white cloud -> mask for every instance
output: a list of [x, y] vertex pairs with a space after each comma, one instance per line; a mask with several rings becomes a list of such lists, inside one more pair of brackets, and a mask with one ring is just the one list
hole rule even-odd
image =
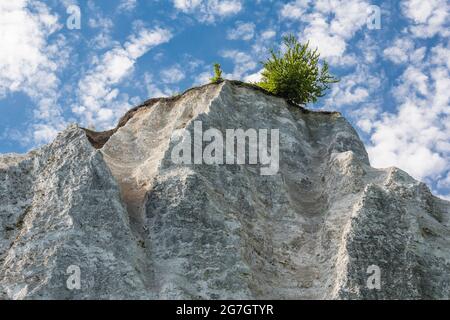
[[450, 172], [448, 172], [446, 176], [447, 177], [445, 177], [439, 181], [438, 186], [441, 188], [450, 188]]
[[168, 30], [157, 28], [152, 30], [142, 29], [135, 35], [130, 36], [127, 42], [122, 46], [117, 46], [107, 52], [101, 57], [92, 70], [88, 71], [79, 82], [78, 87], [78, 94], [79, 104], [72, 108], [73, 112], [79, 116], [87, 125], [94, 125], [100, 129], [112, 126], [117, 118], [131, 106], [128, 103], [128, 96], [121, 94], [116, 86], [121, 83], [133, 70], [135, 62], [153, 47], [170, 40], [171, 34]]
[[261, 34], [261, 38], [264, 40], [269, 40], [276, 36], [276, 31], [271, 29], [268, 29], [264, 31]]
[[360, 103], [368, 101], [372, 92], [378, 89], [380, 85], [380, 81], [376, 74], [370, 74], [368, 67], [358, 63], [354, 72], [344, 76], [340, 80], [340, 82], [332, 86], [331, 92], [327, 96], [323, 106], [329, 109], [335, 109], [358, 106]]
[[222, 57], [231, 59], [234, 63], [234, 68], [232, 74], [226, 74], [225, 77], [239, 80], [244, 78], [249, 75], [248, 73], [253, 70], [257, 67], [257, 62], [256, 64], [255, 59], [248, 54], [241, 51], [235, 50], [226, 50], [221, 53]]
[[314, 14], [310, 23], [305, 29], [303, 33], [304, 38], [310, 41], [310, 45], [314, 48], [317, 47], [319, 51], [324, 58], [335, 56], [339, 57], [343, 55], [346, 49], [346, 43], [345, 38], [330, 32], [330, 28], [326, 18], [320, 14]]
[[89, 47], [96, 50], [100, 50], [112, 47], [119, 44], [112, 39], [112, 31], [114, 27], [114, 23], [112, 19], [104, 15], [100, 7], [97, 6], [95, 2], [91, 1], [87, 2], [89, 10], [86, 15], [88, 17], [87, 21], [87, 25], [91, 28], [96, 29], [96, 36], [89, 40]]
[[92, 28], [111, 29], [113, 26], [113, 21], [109, 18], [104, 17], [100, 15], [98, 15], [94, 18], [90, 18], [88, 21], [88, 26]]
[[371, 138], [373, 145], [368, 150], [372, 163], [376, 167], [383, 167], [396, 166], [405, 170], [417, 179], [423, 180], [427, 177], [435, 177], [440, 173], [448, 169], [448, 164], [445, 157], [436, 149], [436, 141], [443, 139], [448, 139], [448, 133], [446, 134], [438, 123], [439, 119], [432, 115], [427, 115], [425, 109], [412, 103], [402, 105], [398, 113], [394, 115], [387, 115], [380, 121], [375, 123], [375, 132]]
[[173, 0], [174, 7], [185, 12], [189, 12], [198, 7], [202, 4], [203, 0]]
[[354, 110], [350, 112], [351, 116], [357, 119], [356, 122], [357, 126], [365, 133], [371, 133], [374, 128], [374, 124], [379, 114], [381, 109], [378, 105], [369, 103], [365, 103], [363, 107]]
[[175, 65], [171, 67], [160, 72], [161, 78], [164, 83], [170, 84], [177, 83], [181, 81], [185, 78], [185, 75], [181, 69], [178, 65]]
[[137, 4], [137, 0], [122, 0], [119, 5], [118, 8], [118, 10], [128, 11], [128, 12], [132, 11], [136, 8]]
[[401, 83], [396, 89], [395, 95], [399, 97], [407, 97], [411, 92], [418, 93], [423, 95], [427, 95], [429, 90], [428, 91], [429, 78], [427, 74], [418, 66], [410, 65], [404, 72], [400, 79]]
[[254, 37], [255, 29], [255, 24], [253, 23], [248, 23], [238, 22], [235, 24], [235, 28], [231, 29], [228, 30], [227, 34], [227, 38], [231, 40], [243, 40], [247, 41], [252, 39]]
[[113, 47], [119, 45], [119, 43], [113, 40], [109, 31], [102, 31], [95, 36], [95, 37], [90, 40], [89, 41], [89, 47], [97, 50], [100, 50]]
[[409, 28], [414, 35], [421, 38], [427, 38], [432, 37], [437, 34], [441, 34], [443, 36], [450, 36], [450, 3], [446, 0], [429, 0], [425, 1], [421, 0], [403, 0], [401, 4], [403, 14], [410, 19], [415, 24], [409, 27]]
[[160, 88], [155, 84], [153, 76], [149, 73], [148, 72], [144, 74], [144, 80], [147, 91], [147, 93], [148, 97], [152, 98], [161, 97], [166, 97], [170, 96], [174, 94], [174, 90], [172, 90], [167, 87]]
[[245, 82], [254, 83], [260, 82], [262, 78], [262, 73], [263, 69], [261, 69], [261, 70], [255, 73], [249, 75], [243, 78]]
[[233, 15], [241, 11], [242, 7], [242, 5], [241, 1], [233, 0], [226, 0], [218, 1], [210, 0], [212, 10], [217, 10], [217, 14], [220, 16], [226, 16]]
[[54, 74], [57, 67], [55, 63], [48, 58], [49, 50], [47, 38], [61, 27], [57, 22], [57, 17], [50, 14], [47, 8], [40, 3], [38, 8], [41, 11], [37, 14], [33, 14], [29, 9], [29, 5], [28, 1], [22, 0], [23, 1], [5, 2], [0, 2], [0, 34], [2, 48], [0, 51], [0, 93], [4, 95], [9, 92], [25, 90], [32, 95], [38, 94], [34, 91], [34, 86], [39, 84], [42, 79], [40, 76], [48, 76], [47, 84], [52, 87], [56, 84], [57, 80]]
[[400, 64], [410, 62], [415, 63], [423, 60], [425, 54], [426, 48], [422, 47], [415, 50], [415, 44], [411, 39], [407, 38], [400, 38], [395, 40], [393, 46], [386, 48], [383, 52], [384, 56], [388, 59], [397, 64]]
[[305, 0], [298, 0], [293, 2], [285, 4], [282, 8], [280, 12], [280, 13], [283, 18], [294, 19], [301, 19], [304, 15], [307, 9], [308, 9], [309, 3], [311, 1]]
[[54, 128], [56, 127], [49, 124], [39, 123], [34, 126], [33, 138], [35, 142], [42, 143], [48, 142], [54, 139], [62, 128], [60, 127], [58, 128]]
[[202, 72], [195, 77], [193, 84], [195, 86], [202, 85], [206, 84], [210, 82], [210, 80], [213, 76], [212, 72], [208, 71], [203, 71], [205, 72]]
[[448, 41], [447, 45], [447, 49], [443, 44], [440, 44], [436, 46], [431, 49], [432, 55], [431, 59], [431, 63], [435, 65], [443, 65], [448, 69], [450, 69], [450, 56], [448, 47], [450, 47], [450, 43]]
[[274, 48], [274, 37], [278, 34], [273, 28], [269, 28], [255, 35], [253, 44], [252, 45], [252, 50], [251, 54], [255, 60], [259, 61], [263, 61], [268, 57], [269, 53], [269, 49]]
[[450, 106], [450, 70], [447, 63], [450, 49], [439, 45], [431, 50], [431, 56], [425, 61], [417, 61], [407, 66], [393, 93], [399, 106], [396, 112], [390, 113], [385, 113], [382, 118], [374, 123], [374, 132], [371, 138], [371, 145], [368, 150], [373, 165], [377, 167], [397, 166], [405, 170], [417, 179], [429, 181], [433, 179], [438, 183], [445, 183], [450, 169]]
[[64, 124], [61, 114], [61, 108], [57, 105], [58, 95], [58, 89], [60, 82], [58, 78], [58, 70], [63, 68], [69, 52], [66, 46], [64, 37], [56, 35], [51, 42], [49, 38], [62, 27], [58, 22], [58, 17], [50, 12], [49, 8], [44, 3], [37, 1], [16, 0], [18, 1], [0, 1], [0, 37], [1, 41], [0, 58], [0, 99], [11, 93], [22, 92], [29, 96], [38, 106], [34, 111], [35, 121], [41, 126], [47, 126], [53, 129], [44, 131], [37, 127], [34, 136], [36, 143], [48, 142], [54, 135], [55, 129], [60, 129]]
[[364, 27], [367, 23], [369, 3], [364, 0], [318, 0], [313, 2], [304, 0], [298, 0], [284, 5], [280, 12], [281, 18], [292, 20], [292, 19], [300, 21], [303, 29], [299, 34], [300, 39], [303, 41], [309, 40], [312, 47], [317, 47], [322, 57], [326, 58], [331, 57], [342, 57], [346, 50], [348, 41], [354, 36], [356, 32]]
[[194, 14], [200, 22], [213, 23], [217, 18], [221, 18], [237, 14], [242, 10], [242, 0], [172, 0], [174, 7], [179, 10], [185, 13]]

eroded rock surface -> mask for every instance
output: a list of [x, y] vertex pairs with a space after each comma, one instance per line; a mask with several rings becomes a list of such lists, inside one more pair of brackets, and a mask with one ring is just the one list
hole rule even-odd
[[[0, 158], [0, 299], [72, 298], [77, 299], [109, 298], [139, 299], [243, 299], [264, 298], [287, 299], [397, 299], [450, 298], [450, 203], [433, 196], [426, 186], [399, 169], [375, 169], [371, 167], [364, 146], [350, 124], [338, 113], [311, 112], [291, 106], [281, 99], [249, 87], [227, 81], [191, 90], [175, 99], [160, 99], [136, 109], [117, 129], [101, 136], [93, 148], [83, 129], [73, 126], [62, 132], [53, 143], [24, 155], [5, 155]], [[193, 132], [194, 121], [201, 121], [204, 129], [215, 128], [224, 133], [229, 128], [280, 129], [280, 164], [278, 175], [260, 176], [260, 165], [175, 165], [170, 157], [176, 142], [170, 137], [181, 129]], [[81, 272], [81, 289], [72, 291], [67, 288], [67, 267], [77, 265]], [[376, 266], [380, 271], [381, 289], [370, 289], [367, 285], [369, 266]]]

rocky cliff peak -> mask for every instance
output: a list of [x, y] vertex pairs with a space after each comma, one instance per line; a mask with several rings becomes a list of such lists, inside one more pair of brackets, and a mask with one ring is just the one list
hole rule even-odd
[[[292, 299], [450, 298], [450, 231], [449, 227], [450, 203], [433, 196], [425, 185], [397, 168], [377, 169], [371, 167], [365, 148], [352, 126], [338, 113], [308, 111], [242, 83], [227, 81], [192, 89], [176, 97], [150, 100], [127, 113], [113, 130], [99, 133], [72, 126], [60, 134], [53, 143], [24, 155], [0, 155], [0, 298], [7, 299], [98, 299], [124, 298], [183, 299], [242, 299], [265, 298]], [[236, 148], [227, 135], [240, 133], [247, 135]]]

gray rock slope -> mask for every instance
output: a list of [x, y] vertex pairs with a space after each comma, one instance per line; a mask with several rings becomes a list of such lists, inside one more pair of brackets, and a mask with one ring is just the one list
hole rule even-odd
[[[129, 113], [118, 129], [99, 134], [103, 143], [95, 143], [95, 134], [72, 125], [59, 135], [53, 143], [24, 155], [0, 155], [0, 299], [380, 299], [450, 299], [450, 203], [433, 196], [427, 187], [397, 168], [377, 169], [371, 167], [365, 149], [356, 132], [339, 113], [311, 112], [291, 106], [281, 99], [244, 85], [228, 81], [193, 89], [175, 98], [152, 100]], [[172, 135], [179, 129], [193, 131], [194, 121], [202, 121], [204, 128], [216, 128], [223, 132], [228, 128], [280, 129], [280, 167], [277, 175], [261, 176], [258, 165], [182, 165], [171, 162], [171, 152], [175, 145]], [[67, 284], [71, 265], [80, 269], [80, 288], [71, 288]], [[369, 284], [374, 273], [380, 281], [378, 287]]]

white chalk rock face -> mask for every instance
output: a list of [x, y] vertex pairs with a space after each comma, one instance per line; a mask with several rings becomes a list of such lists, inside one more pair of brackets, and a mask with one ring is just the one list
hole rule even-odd
[[[24, 155], [2, 155], [0, 161], [0, 299], [391, 299], [450, 299], [450, 203], [433, 196], [427, 187], [397, 168], [377, 169], [371, 167], [363, 144], [350, 124], [338, 113], [308, 111], [290, 105], [283, 100], [241, 83], [226, 81], [193, 89], [177, 97], [151, 100], [129, 112], [114, 131], [98, 133], [72, 126], [60, 134], [53, 143]], [[194, 161], [196, 152], [206, 151], [214, 139], [195, 140], [199, 122], [204, 134], [209, 128], [226, 139], [227, 129], [268, 130], [268, 149], [273, 161], [272, 174], [262, 174], [269, 164], [249, 163], [248, 149], [243, 164], [208, 164], [203, 161], [189, 164], [173, 161], [182, 140], [191, 149], [181, 154]], [[276, 138], [270, 132], [279, 129], [279, 161], [275, 161], [272, 146]], [[250, 149], [260, 145], [250, 138]], [[222, 159], [231, 151], [227, 147]]]

